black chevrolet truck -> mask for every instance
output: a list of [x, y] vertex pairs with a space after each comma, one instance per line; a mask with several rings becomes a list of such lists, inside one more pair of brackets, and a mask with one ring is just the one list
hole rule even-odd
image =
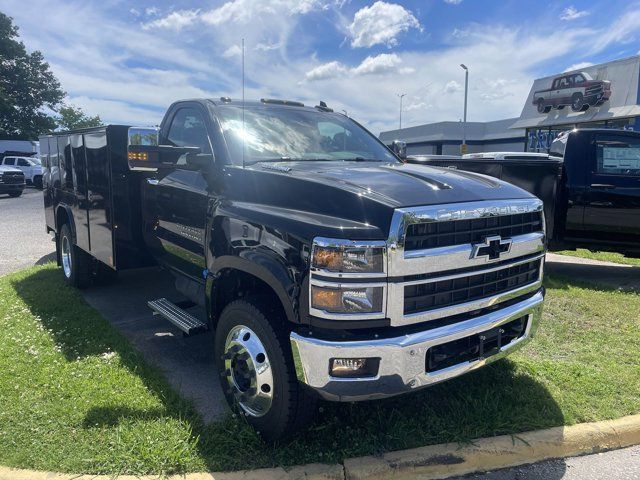
[[81, 288], [113, 277], [116, 271], [158, 264], [174, 273], [178, 290], [207, 311], [202, 319], [163, 298], [149, 300], [149, 306], [187, 334], [213, 329], [215, 356], [223, 390], [232, 408], [239, 410], [267, 441], [290, 435], [312, 418], [317, 397], [332, 401], [356, 401], [383, 398], [409, 392], [464, 374], [501, 358], [520, 347], [534, 335], [541, 316], [544, 293], [542, 281], [545, 246], [543, 202], [519, 188], [483, 175], [406, 164], [357, 122], [325, 106], [308, 107], [296, 102], [264, 99], [256, 102], [237, 102], [225, 97], [218, 100], [202, 99], [174, 102], [157, 129], [113, 125], [44, 136], [40, 139], [44, 170], [44, 196], [47, 230], [55, 235], [58, 261], [68, 284]]

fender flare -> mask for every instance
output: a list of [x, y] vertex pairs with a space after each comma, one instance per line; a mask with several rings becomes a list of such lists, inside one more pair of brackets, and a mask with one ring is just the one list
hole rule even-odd
[[76, 230], [74, 217], [71, 209], [68, 205], [64, 204], [59, 204], [55, 211], [55, 217], [56, 234], [59, 234], [61, 226], [58, 223], [58, 218], [60, 209], [63, 209], [66, 213], [74, 240], [76, 239]]
[[265, 283], [273, 290], [280, 301], [288, 321], [294, 323], [300, 323], [294, 305], [294, 301], [300, 288], [290, 276], [288, 270], [283, 265], [267, 255], [261, 255], [262, 262], [258, 262], [237, 256], [228, 255], [215, 259], [216, 270], [208, 272], [206, 282], [206, 308], [209, 319], [213, 308], [213, 298], [215, 298], [216, 279], [226, 270], [236, 270], [253, 276]]

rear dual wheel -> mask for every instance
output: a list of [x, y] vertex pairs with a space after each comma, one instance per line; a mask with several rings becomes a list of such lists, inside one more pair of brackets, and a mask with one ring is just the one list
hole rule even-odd
[[233, 301], [223, 311], [216, 327], [215, 342], [215, 354], [223, 391], [231, 408], [245, 417], [248, 423], [254, 427], [265, 440], [272, 442], [288, 437], [311, 421], [315, 412], [316, 398], [305, 391], [297, 379], [288, 336], [284, 328], [284, 321], [266, 302], [255, 299]]

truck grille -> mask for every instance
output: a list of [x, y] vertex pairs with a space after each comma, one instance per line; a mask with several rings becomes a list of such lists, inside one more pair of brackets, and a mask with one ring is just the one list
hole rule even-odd
[[2, 182], [5, 184], [19, 184], [24, 183], [24, 174], [20, 172], [5, 172], [0, 178], [2, 178]]
[[388, 254], [388, 276], [387, 314], [392, 326], [408, 325], [451, 317], [464, 319], [466, 315], [476, 315], [488, 308], [498, 308], [501, 303], [523, 300], [541, 288], [544, 263], [545, 242], [543, 204], [538, 198], [485, 201], [396, 209], [392, 223]]
[[404, 315], [428, 311], [460, 304], [511, 291], [537, 282], [540, 275], [541, 259], [532, 261], [512, 266], [507, 266], [503, 269], [449, 279], [439, 280], [416, 284], [404, 286]]
[[585, 90], [585, 94], [586, 96], [590, 96], [599, 94], [603, 92], [603, 86], [601, 85], [596, 85], [588, 87]]
[[519, 214], [478, 218], [467, 220], [458, 220], [411, 224], [407, 229], [405, 241], [405, 250], [418, 250], [481, 242], [488, 236], [498, 235], [504, 238], [509, 238], [519, 235], [542, 231], [542, 212], [528, 212]]

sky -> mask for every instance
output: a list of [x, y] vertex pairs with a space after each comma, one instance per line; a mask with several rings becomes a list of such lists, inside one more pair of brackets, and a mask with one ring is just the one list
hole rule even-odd
[[640, 2], [624, 0], [550, 1], [417, 0], [413, 1], [297, 0], [124, 1], [120, 0], [0, 0], [0, 11], [12, 17], [28, 50], [41, 50], [71, 102], [108, 123], [158, 125], [166, 108], [175, 100], [198, 97], [242, 97], [241, 42], [245, 41], [245, 98], [282, 98], [317, 105], [321, 99], [336, 110], [345, 110], [374, 133], [399, 127], [400, 93], [403, 97], [403, 127], [439, 121], [459, 121], [463, 115], [464, 77], [461, 62], [469, 68], [468, 121], [487, 121], [519, 116], [534, 79], [571, 69], [640, 54]]

